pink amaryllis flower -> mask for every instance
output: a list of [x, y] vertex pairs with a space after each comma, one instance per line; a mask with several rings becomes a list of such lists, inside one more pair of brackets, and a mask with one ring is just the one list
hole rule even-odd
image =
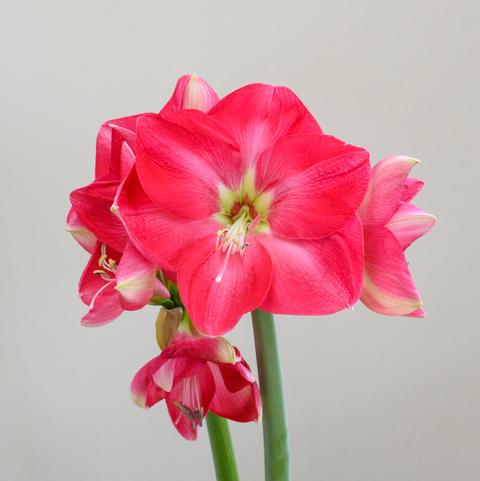
[[414, 241], [428, 232], [433, 226], [436, 220], [434, 216], [417, 207], [410, 202], [423, 186], [423, 181], [408, 177], [412, 167], [420, 161], [406, 156], [393, 156], [382, 160], [374, 166], [365, 198], [358, 212], [364, 226], [365, 260], [365, 271], [364, 284], [361, 296], [362, 302], [374, 311], [388, 315], [406, 315], [420, 317], [424, 316], [421, 299], [412, 279], [404, 253], [405, 249]]
[[142, 367], [134, 377], [131, 386], [134, 401], [143, 408], [149, 408], [161, 400], [165, 400], [171, 420], [181, 435], [188, 440], [196, 440], [197, 431], [208, 411], [229, 419], [240, 422], [258, 421], [261, 416], [261, 397], [253, 374], [237, 348], [232, 346], [225, 338], [195, 337], [178, 333], [173, 342], [159, 355]]
[[209, 335], [220, 335], [230, 330], [244, 313], [258, 307], [271, 312], [289, 314], [325, 314], [337, 311], [353, 304], [360, 294], [363, 275], [363, 251], [362, 226], [354, 214], [365, 195], [369, 174], [369, 155], [367, 151], [325, 134], [298, 98], [288, 88], [254, 84], [240, 89], [224, 98], [206, 114], [190, 110], [163, 117], [143, 116], [137, 124], [137, 163], [119, 191], [115, 206], [124, 222], [130, 237], [142, 254], [164, 268], [177, 272], [180, 293], [187, 309], [197, 327]]
[[[107, 121], [101, 126], [97, 138], [96, 148], [95, 181], [74, 191], [70, 195], [72, 206], [67, 218], [67, 228], [78, 242], [92, 255], [82, 276], [79, 287], [80, 297], [91, 308], [82, 321], [83, 325], [96, 326], [101, 325], [116, 318], [125, 310], [134, 310], [143, 307], [152, 296], [169, 297], [169, 293], [156, 277], [156, 266], [141, 255], [129, 240], [122, 222], [111, 210], [116, 193], [123, 179], [127, 176], [135, 162], [136, 134], [137, 122], [141, 114]], [[203, 79], [193, 75], [185, 75], [179, 79], [172, 96], [159, 115], [175, 112], [183, 108], [208, 109], [219, 100], [214, 91]]]

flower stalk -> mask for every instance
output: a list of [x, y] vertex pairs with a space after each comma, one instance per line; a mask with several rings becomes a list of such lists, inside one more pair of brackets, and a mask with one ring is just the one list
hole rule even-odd
[[239, 481], [239, 477], [232, 443], [228, 423], [226, 419], [209, 412], [206, 417], [207, 426], [216, 476], [217, 481]]
[[263, 402], [263, 425], [265, 472], [265, 481], [290, 481], [290, 469], [287, 426], [280, 360], [273, 314], [257, 309], [251, 312], [252, 317], [260, 388]]

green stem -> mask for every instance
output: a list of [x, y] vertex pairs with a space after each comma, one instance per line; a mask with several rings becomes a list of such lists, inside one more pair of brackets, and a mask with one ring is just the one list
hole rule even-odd
[[228, 425], [227, 420], [210, 412], [206, 416], [207, 425], [217, 481], [239, 481], [239, 477], [236, 464], [235, 457]]
[[288, 438], [281, 369], [274, 320], [272, 314], [257, 309], [252, 312], [252, 316], [259, 380], [263, 404], [263, 424], [265, 471], [265, 481], [290, 481]]

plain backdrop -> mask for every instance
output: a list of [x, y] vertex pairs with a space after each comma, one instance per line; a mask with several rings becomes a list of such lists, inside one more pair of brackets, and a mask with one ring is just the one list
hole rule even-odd
[[[162, 1], [2, 1], [0, 15], [1, 142], [0, 201], [1, 254], [0, 397], [0, 479], [12, 481], [158, 481], [167, 479], [205, 481], [214, 480], [206, 429], [195, 444], [183, 440], [173, 428], [163, 404], [144, 412], [131, 403], [128, 386], [135, 371], [157, 353], [154, 335], [155, 307], [126, 315], [104, 328], [86, 329], [78, 323], [85, 310], [76, 293], [76, 284], [88, 257], [64, 230], [69, 192], [92, 178], [96, 130], [103, 120], [139, 112], [159, 110], [170, 95], [178, 75], [194, 71], [205, 78], [223, 95], [248, 82], [284, 84], [292, 88], [312, 111], [326, 131], [372, 151], [372, 162], [395, 153], [409, 154], [423, 160], [413, 173], [427, 181], [417, 203], [440, 219], [433, 232], [409, 248], [408, 257], [429, 318], [423, 319], [382, 317], [361, 306], [329, 317], [278, 317], [278, 324], [288, 404], [293, 480], [358, 481], [479, 481], [480, 472], [480, 320], [477, 307], [479, 295], [479, 66], [479, 1], [317, 1], [294, 2]], [[243, 481], [261, 481], [263, 474], [261, 424], [231, 425]], [[230, 337], [255, 368], [250, 318], [245, 317]]]

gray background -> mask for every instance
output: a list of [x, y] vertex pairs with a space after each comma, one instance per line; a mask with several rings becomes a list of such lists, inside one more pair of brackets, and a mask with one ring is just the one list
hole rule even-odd
[[[197, 443], [187, 443], [174, 432], [163, 405], [144, 413], [130, 402], [128, 385], [137, 368], [156, 354], [153, 307], [129, 314], [102, 329], [83, 329], [78, 321], [86, 309], [76, 296], [76, 284], [87, 257], [64, 230], [68, 192], [92, 178], [95, 133], [102, 120], [143, 111], [158, 110], [169, 96], [178, 75], [193, 71], [207, 78], [221, 95], [248, 82], [259, 81], [288, 85], [298, 93], [327, 131], [371, 150], [373, 161], [394, 153], [412, 154], [424, 162], [414, 170], [427, 184], [417, 203], [440, 218], [434, 231], [411, 248], [408, 255], [429, 316], [427, 320], [381, 317], [358, 305], [355, 310], [328, 317], [278, 318], [288, 406], [294, 480], [363, 481], [477, 481], [480, 477], [480, 324], [477, 308], [478, 293], [479, 95], [479, 10], [477, 1], [319, 1], [299, 2], [105, 1], [2, 1], [0, 16], [1, 82], [1, 195], [0, 478], [5, 480], [104, 481], [214, 480], [206, 430]], [[262, 479], [261, 425], [232, 425], [243, 481]], [[254, 366], [251, 324], [246, 317], [230, 337]]]

